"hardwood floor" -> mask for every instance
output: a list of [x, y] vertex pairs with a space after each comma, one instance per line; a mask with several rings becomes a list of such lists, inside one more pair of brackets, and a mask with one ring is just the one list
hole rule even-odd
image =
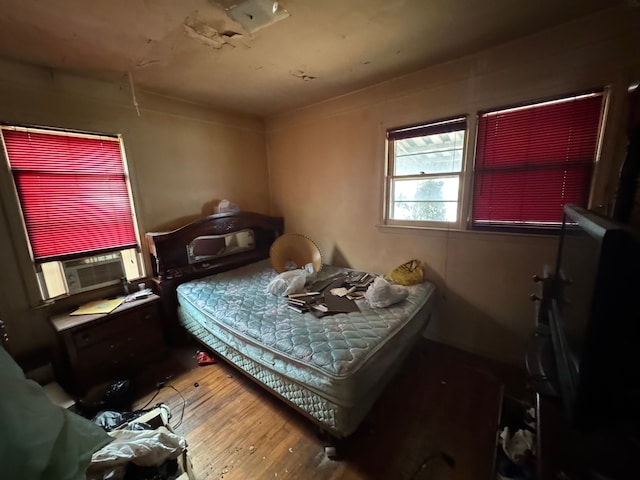
[[[325, 443], [312, 422], [258, 386], [223, 361], [202, 368], [196, 365], [196, 345], [172, 350], [170, 357], [147, 371], [138, 383], [152, 392], [157, 381], [166, 381], [171, 387], [163, 387], [149, 405], [164, 402], [172, 408], [171, 422], [177, 433], [186, 437], [196, 476], [199, 480], [212, 479], [421, 479], [487, 479], [491, 477], [499, 401], [503, 383], [512, 396], [524, 393], [524, 373], [514, 368], [425, 340], [419, 343], [356, 433], [338, 445], [340, 460], [329, 460], [324, 453]], [[142, 408], [153, 394], [141, 395], [135, 407]]]

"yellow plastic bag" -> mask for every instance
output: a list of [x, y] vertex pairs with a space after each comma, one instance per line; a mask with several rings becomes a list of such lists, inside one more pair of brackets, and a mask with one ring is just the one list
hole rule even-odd
[[389, 281], [401, 285], [405, 285], [405, 286], [417, 284], [423, 281], [423, 269], [420, 260], [413, 259], [397, 267], [385, 277]]

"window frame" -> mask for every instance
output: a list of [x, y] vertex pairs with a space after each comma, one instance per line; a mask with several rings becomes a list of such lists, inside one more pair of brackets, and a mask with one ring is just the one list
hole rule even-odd
[[[45, 296], [45, 290], [41, 288], [43, 265], [55, 263], [60, 263], [64, 259], [81, 258], [90, 258], [108, 252], [128, 252], [127, 258], [131, 259], [135, 258], [136, 263], [135, 267], [125, 268], [125, 275], [137, 271], [137, 276], [128, 276], [128, 281], [146, 277], [146, 265], [144, 261], [139, 226], [126, 153], [122, 134], [99, 133], [52, 127], [24, 125], [4, 122], [0, 124], [3, 129], [39, 132], [47, 134], [63, 135], [96, 139], [107, 139], [118, 143], [129, 203], [132, 223], [135, 236], [135, 245], [130, 248], [123, 250], [112, 248], [88, 251], [80, 254], [71, 254], [63, 258], [53, 258], [35, 259], [28, 232], [21, 201], [8, 154], [3, 140], [0, 138], [0, 149], [4, 158], [4, 172], [2, 176], [2, 194], [3, 202], [7, 207], [6, 213], [9, 228], [14, 238], [14, 246], [22, 272], [28, 300], [31, 306], [37, 306], [107, 288], [101, 286], [75, 293], [68, 292], [55, 296]], [[26, 274], [27, 270], [31, 270], [31, 274]]]
[[[497, 226], [473, 227], [473, 200], [475, 181], [475, 165], [479, 118], [482, 113], [521, 107], [599, 92], [602, 96], [602, 104], [599, 128], [589, 190], [588, 207], [606, 214], [609, 198], [607, 178], [616, 168], [615, 162], [616, 148], [614, 137], [620, 108], [615, 106], [621, 102], [613, 99], [623, 94], [611, 86], [595, 86], [591, 88], [571, 91], [557, 95], [539, 96], [500, 106], [479, 105], [475, 108], [471, 107], [468, 113], [447, 117], [443, 120], [462, 118], [466, 118], [466, 131], [462, 163], [461, 182], [459, 188], [458, 222], [429, 222], [394, 220], [389, 218], [391, 197], [392, 192], [389, 175], [391, 171], [390, 157], [392, 153], [387, 136], [387, 132], [403, 122], [382, 122], [380, 134], [384, 141], [384, 155], [382, 192], [380, 221], [379, 228], [454, 231], [479, 234], [488, 233], [527, 235], [539, 235], [556, 236], [560, 227]], [[415, 121], [407, 127], [418, 126], [439, 122], [436, 120], [432, 122]], [[602, 162], [604, 155], [613, 157], [611, 162]]]
[[[460, 228], [463, 222], [464, 208], [463, 202], [465, 195], [467, 181], [465, 173], [470, 136], [469, 131], [469, 117], [465, 115], [457, 115], [435, 120], [385, 128], [385, 152], [383, 222], [384, 226], [391, 226], [411, 228], [440, 229]], [[391, 217], [395, 181], [409, 179], [422, 179], [452, 177], [458, 176], [458, 185], [456, 215], [456, 221], [415, 220], [395, 219]], [[454, 171], [434, 173], [423, 173], [415, 175], [394, 175], [395, 167], [395, 141], [410, 138], [433, 134], [453, 132], [462, 130], [463, 134], [461, 168], [459, 172]], [[457, 125], [463, 128], [451, 128]]]

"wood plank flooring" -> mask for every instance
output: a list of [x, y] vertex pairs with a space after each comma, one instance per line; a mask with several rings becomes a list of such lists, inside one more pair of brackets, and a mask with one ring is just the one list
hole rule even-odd
[[142, 408], [152, 397], [156, 382], [165, 380], [170, 387], [163, 387], [149, 405], [164, 402], [172, 408], [171, 422], [177, 433], [186, 437], [195, 472], [199, 480], [216, 479], [355, 479], [441, 479], [466, 480], [487, 479], [491, 477], [498, 407], [502, 385], [517, 396], [524, 392], [524, 373], [514, 368], [425, 340], [418, 344], [356, 433], [338, 445], [340, 460], [329, 460], [324, 453], [325, 442], [312, 422], [255, 384], [222, 360], [213, 365], [201, 367], [196, 366], [196, 345], [173, 349], [166, 360], [149, 369], [137, 383], [149, 393], [140, 396], [134, 407]]

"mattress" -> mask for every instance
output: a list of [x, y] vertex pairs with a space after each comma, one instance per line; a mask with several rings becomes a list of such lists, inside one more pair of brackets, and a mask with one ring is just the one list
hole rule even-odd
[[[301, 314], [288, 308], [284, 298], [265, 293], [267, 284], [277, 275], [268, 259], [226, 272], [183, 283], [177, 289], [179, 322], [191, 333], [257, 381], [298, 408], [332, 433], [342, 436], [352, 433], [426, 326], [434, 297], [434, 285], [428, 282], [409, 287], [409, 298], [397, 304], [383, 309], [372, 309], [366, 301], [357, 301], [360, 312], [342, 313], [318, 318], [310, 313]], [[323, 266], [318, 282], [347, 270], [331, 266]]]

